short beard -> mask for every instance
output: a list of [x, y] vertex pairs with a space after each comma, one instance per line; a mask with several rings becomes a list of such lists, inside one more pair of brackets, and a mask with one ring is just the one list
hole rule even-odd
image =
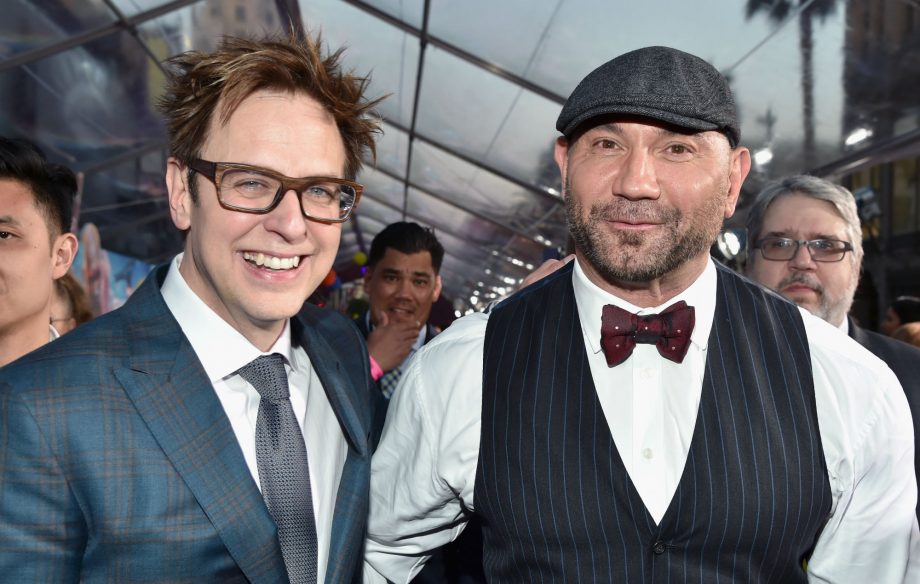
[[[712, 197], [702, 206], [692, 212], [688, 220], [679, 209], [661, 207], [657, 202], [650, 200], [633, 201], [619, 197], [592, 206], [588, 215], [584, 218], [584, 207], [571, 192], [571, 184], [567, 181], [565, 187], [566, 217], [569, 231], [577, 249], [581, 252], [585, 259], [607, 283], [616, 284], [620, 282], [641, 283], [656, 280], [676, 270], [692, 259], [708, 251], [722, 228], [722, 216], [724, 209], [724, 197]], [[621, 219], [631, 218], [661, 223], [666, 229], [664, 236], [652, 236], [637, 232], [609, 233], [601, 224], [610, 217]], [[650, 237], [660, 239], [646, 249], [641, 249]]]
[[[846, 318], [852, 304], [858, 279], [854, 282], [837, 298], [831, 298], [826, 289], [817, 278], [801, 272], [796, 272], [781, 280], [777, 285], [777, 290], [781, 290], [793, 284], [803, 284], [815, 290], [818, 296], [818, 305], [809, 312], [835, 326], [839, 326]], [[766, 261], [761, 258], [757, 261]], [[793, 298], [788, 298], [794, 302]]]

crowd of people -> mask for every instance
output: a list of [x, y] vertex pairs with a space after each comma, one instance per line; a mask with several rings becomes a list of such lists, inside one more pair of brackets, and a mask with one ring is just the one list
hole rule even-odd
[[432, 230], [408, 221], [389, 225], [372, 240], [364, 282], [369, 308], [354, 321], [306, 302], [332, 268], [343, 228], [361, 200], [358, 172], [374, 155], [379, 124], [365, 79], [342, 68], [341, 51], [328, 51], [317, 36], [224, 39], [213, 52], [188, 52], [169, 60], [167, 85], [159, 104], [170, 135], [165, 175], [171, 219], [185, 235], [183, 252], [153, 271], [125, 305], [98, 318], [70, 268], [80, 243], [70, 229], [76, 180], [27, 141], [0, 138], [0, 572], [10, 582], [231, 582], [273, 583], [478, 582], [920, 582], [919, 480], [920, 348], [920, 300], [904, 296], [893, 301], [879, 335], [848, 317], [863, 266], [862, 233], [852, 193], [822, 178], [796, 175], [768, 184], [746, 214], [749, 248], [743, 275], [710, 258], [710, 247], [735, 209], [751, 165], [728, 80], [703, 59], [676, 49], [650, 46], [615, 57], [585, 76], [559, 113], [555, 149], [573, 255], [541, 266], [510, 297], [439, 332], [427, 324], [433, 303], [440, 297], [443, 248]]

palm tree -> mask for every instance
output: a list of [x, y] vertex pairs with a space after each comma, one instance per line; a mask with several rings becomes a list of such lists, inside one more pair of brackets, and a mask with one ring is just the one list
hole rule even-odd
[[803, 158], [806, 171], [815, 168], [815, 151], [814, 138], [815, 130], [813, 84], [813, 18], [818, 17], [822, 22], [836, 10], [836, 0], [747, 0], [745, 13], [747, 20], [761, 12], [765, 12], [771, 22], [777, 25], [785, 21], [792, 9], [799, 7], [799, 46], [801, 54], [801, 78], [803, 107]]

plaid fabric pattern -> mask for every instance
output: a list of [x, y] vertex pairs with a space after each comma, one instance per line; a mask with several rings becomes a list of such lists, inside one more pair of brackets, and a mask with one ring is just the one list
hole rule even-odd
[[389, 401], [397, 387], [403, 371], [403, 365], [406, 364], [416, 351], [416, 350], [413, 346], [406, 358], [401, 364], [385, 374], [379, 381], [380, 390], [384, 397]]
[[[230, 423], [198, 360], [160, 296], [159, 288], [168, 268], [164, 266], [152, 273], [124, 307], [100, 317], [0, 371], [0, 580], [12, 582], [117, 582], [282, 584], [288, 582], [274, 523], [248, 470]], [[371, 389], [367, 354], [359, 335], [341, 315], [311, 309], [306, 327], [294, 320], [295, 337], [304, 345], [345, 432], [350, 447], [337, 497], [326, 582], [347, 584], [359, 581], [368, 500], [370, 403]]]

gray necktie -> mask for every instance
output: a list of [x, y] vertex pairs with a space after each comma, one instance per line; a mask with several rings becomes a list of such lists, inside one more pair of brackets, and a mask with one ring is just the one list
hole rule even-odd
[[317, 579], [317, 538], [313, 512], [307, 454], [303, 437], [291, 405], [283, 357], [276, 353], [261, 356], [239, 370], [239, 374], [251, 384], [261, 395], [256, 426], [256, 448], [258, 472], [263, 498], [277, 526], [280, 545], [290, 581], [294, 584], [314, 584]]

